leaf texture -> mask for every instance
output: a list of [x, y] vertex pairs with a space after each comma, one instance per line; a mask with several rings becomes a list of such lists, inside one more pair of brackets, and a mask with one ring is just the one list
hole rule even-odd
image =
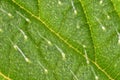
[[3, 80], [120, 80], [120, 22], [120, 15], [119, 0], [0, 0], [0, 79]]

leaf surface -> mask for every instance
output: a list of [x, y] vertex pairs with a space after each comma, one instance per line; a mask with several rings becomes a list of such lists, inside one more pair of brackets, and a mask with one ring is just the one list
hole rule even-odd
[[120, 80], [120, 25], [120, 21], [119, 14], [120, 16], [119, 0], [1, 0], [0, 3], [0, 79], [5, 80]]

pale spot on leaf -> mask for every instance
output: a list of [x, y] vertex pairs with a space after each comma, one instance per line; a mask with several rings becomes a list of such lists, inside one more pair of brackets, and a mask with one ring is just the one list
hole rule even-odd
[[30, 19], [26, 18], [25, 20], [29, 23], [31, 23]]
[[120, 34], [116, 28], [116, 32], [118, 37], [118, 43], [120, 46]]
[[47, 73], [48, 75], [48, 70], [42, 65], [40, 61], [38, 61], [38, 63], [43, 69], [46, 75]]
[[102, 30], [105, 31], [106, 31], [106, 28], [103, 26], [101, 26]]
[[25, 22], [31, 23], [30, 19], [29, 19], [22, 14], [18, 11], [15, 12], [27, 21]]
[[55, 46], [60, 53], [61, 53], [63, 60], [66, 60], [65, 54], [56, 44]]
[[38, 35], [43, 39], [51, 46], [52, 46], [51, 40], [50, 42], [47, 38], [46, 38], [43, 36], [38, 32]]
[[89, 64], [90, 63], [88, 57], [86, 50], [84, 50], [85, 54], [86, 62], [89, 66]]
[[103, 2], [103, 0], [99, 0], [101, 1], [98, 3], [102, 4]]
[[59, 0], [58, 0], [58, 4], [61, 5], [62, 5], [62, 2]]
[[107, 15], [107, 18], [110, 19], [110, 17], [111, 16]]
[[71, 0], [72, 7], [75, 15], [77, 15], [77, 11], [74, 5], [74, 2]]
[[8, 15], [9, 17], [13, 17], [11, 13], [8, 13]]
[[11, 18], [13, 17], [13, 15], [5, 10], [1, 8], [0, 9], [1, 11], [6, 14]]
[[74, 14], [77, 15], [77, 10], [74, 10]]
[[16, 45], [12, 46], [21, 53], [20, 54], [24, 57], [25, 61], [30, 63], [30, 61], [25, 55], [21, 49]]
[[31, 62], [27, 57], [25, 58], [26, 62], [31, 63]]
[[95, 80], [99, 80], [99, 77], [97, 76], [95, 76]]
[[2, 34], [3, 31], [0, 27], [0, 31]]
[[92, 66], [91, 65], [91, 69], [95, 77], [95, 80], [99, 80], [99, 78], [96, 74]]
[[19, 29], [20, 31], [23, 35], [25, 40], [27, 40], [28, 37], [26, 36], [25, 32], [21, 29]]
[[118, 43], [120, 46], [120, 33], [118, 36]]
[[86, 49], [86, 45], [82, 45], [84, 49], [85, 47]]
[[45, 73], [48, 74], [48, 70], [46, 69], [44, 69]]
[[96, 17], [95, 18], [100, 25], [100, 26], [104, 32], [105, 31], [106, 31], [105, 25], [104, 27], [100, 20]]

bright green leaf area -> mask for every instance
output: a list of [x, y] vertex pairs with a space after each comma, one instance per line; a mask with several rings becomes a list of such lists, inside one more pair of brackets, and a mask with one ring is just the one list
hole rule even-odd
[[120, 0], [0, 0], [0, 80], [120, 80]]

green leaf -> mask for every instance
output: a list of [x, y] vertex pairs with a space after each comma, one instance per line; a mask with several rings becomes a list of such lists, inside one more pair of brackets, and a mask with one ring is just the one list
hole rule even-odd
[[3, 80], [120, 80], [120, 15], [119, 0], [0, 0], [0, 79]]

